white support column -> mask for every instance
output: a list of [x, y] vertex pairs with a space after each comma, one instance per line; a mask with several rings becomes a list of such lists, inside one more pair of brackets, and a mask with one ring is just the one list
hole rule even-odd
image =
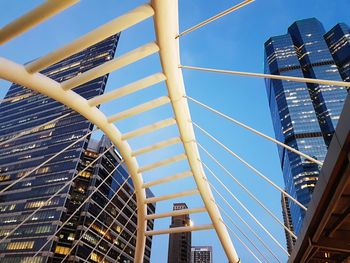
[[213, 201], [214, 197], [208, 184], [205, 179], [205, 174], [202, 166], [199, 160], [199, 154], [197, 146], [195, 142], [195, 136], [191, 120], [191, 116], [187, 102], [184, 97], [186, 94], [181, 69], [177, 68], [180, 64], [179, 45], [178, 39], [175, 39], [179, 32], [178, 24], [178, 1], [172, 0], [152, 0], [151, 3], [155, 11], [155, 17], [154, 15], [157, 43], [160, 48], [160, 57], [163, 71], [167, 78], [166, 83], [178, 126], [181, 138], [184, 144], [185, 151], [197, 185], [203, 201], [225, 252], [230, 262], [235, 263], [239, 261], [239, 259], [226, 227], [223, 223], [219, 209]]

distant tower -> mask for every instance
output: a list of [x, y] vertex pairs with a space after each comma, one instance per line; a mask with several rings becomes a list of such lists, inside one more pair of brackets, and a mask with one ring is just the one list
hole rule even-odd
[[[182, 233], [170, 234], [169, 237], [168, 262], [169, 263], [189, 263], [191, 259], [191, 232]], [[184, 215], [176, 216], [172, 217], [170, 228], [178, 227], [191, 226], [191, 221], [188, 213]], [[188, 209], [187, 205], [184, 203], [174, 203], [173, 206], [173, 211], [177, 210]]]
[[[275, 134], [278, 140], [319, 160], [324, 161], [326, 154], [346, 98], [347, 92], [345, 87], [266, 79], [266, 87]], [[271, 37], [265, 44], [265, 72], [271, 74], [289, 76], [342, 81], [338, 68], [324, 37], [325, 31], [321, 23], [316, 18], [312, 18], [294, 22], [288, 29], [288, 34]], [[284, 180], [287, 192], [305, 206], [308, 206], [319, 175], [319, 166], [279, 146], [278, 148]], [[291, 218], [296, 234], [300, 230], [305, 211], [289, 200]]]
[[211, 246], [192, 246], [191, 251], [191, 263], [213, 263], [212, 248]]

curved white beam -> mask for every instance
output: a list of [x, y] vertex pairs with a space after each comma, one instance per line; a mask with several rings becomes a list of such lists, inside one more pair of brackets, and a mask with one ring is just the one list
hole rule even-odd
[[4, 58], [0, 58], [0, 78], [16, 83], [38, 92], [64, 104], [79, 113], [98, 127], [100, 128], [119, 150], [128, 168], [129, 173], [133, 181], [134, 186], [136, 190], [136, 195], [138, 211], [136, 247], [135, 252], [135, 262], [141, 263], [143, 260], [146, 238], [145, 233], [147, 226], [145, 218], [147, 211], [147, 207], [145, 203], [146, 196], [145, 189], [142, 188], [143, 182], [141, 174], [138, 173], [139, 166], [136, 160], [132, 155], [132, 151], [128, 143], [124, 139], [123, 141], [120, 131], [113, 124], [109, 123], [106, 116], [96, 107], [91, 107], [86, 99], [71, 90], [65, 91], [59, 83], [39, 73], [30, 74], [23, 65], [20, 65]]
[[30, 29], [38, 24], [59, 13], [80, 1], [78, 0], [64, 0], [66, 1], [58, 0], [52, 0], [48, 1], [45, 1], [42, 5], [38, 6], [26, 14], [12, 22], [0, 29], [0, 45], [1, 45]]
[[138, 23], [146, 19], [154, 14], [154, 12], [150, 5], [146, 4], [138, 7], [123, 15], [105, 24], [70, 43], [65, 46], [54, 51], [26, 65], [26, 69], [31, 73], [39, 72], [41, 70], [60, 61], [101, 41]]
[[215, 203], [213, 195], [209, 186], [205, 178], [205, 174], [202, 166], [199, 160], [199, 152], [195, 140], [195, 136], [193, 127], [191, 123], [191, 118], [189, 108], [185, 97], [185, 91], [182, 73], [178, 66], [180, 65], [179, 44], [177, 37], [178, 33], [178, 1], [170, 0], [151, 0], [152, 7], [155, 10], [154, 21], [157, 39], [157, 43], [160, 48], [160, 57], [163, 71], [167, 78], [166, 82], [180, 134], [190, 166], [192, 170], [195, 181], [209, 215], [227, 256], [230, 262], [235, 263], [239, 261], [239, 259], [225, 225], [223, 224], [221, 215], [219, 210]]

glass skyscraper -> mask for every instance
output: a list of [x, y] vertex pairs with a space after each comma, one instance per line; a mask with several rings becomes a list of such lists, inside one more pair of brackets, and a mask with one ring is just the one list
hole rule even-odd
[[[266, 86], [270, 110], [276, 137], [280, 141], [323, 162], [326, 154], [347, 94], [345, 87], [266, 79]], [[320, 22], [314, 18], [297, 21], [290, 26], [287, 34], [271, 37], [265, 44], [265, 72], [271, 74], [300, 77], [334, 80], [341, 81], [342, 78], [324, 36], [325, 30]], [[318, 178], [320, 167], [281, 147], [278, 148], [286, 191], [293, 196], [307, 207]], [[296, 233], [300, 230], [305, 212], [294, 203], [289, 201], [291, 223]]]
[[[108, 180], [100, 192], [94, 195], [91, 202], [82, 208], [54, 238], [53, 235], [58, 229], [79, 206], [91, 191], [120, 160], [114, 149], [99, 161], [98, 165], [81, 173], [71, 184], [55, 195], [56, 192], [81, 171], [91, 159], [108, 143], [105, 138], [99, 145], [100, 149], [88, 148], [90, 137], [85, 138], [43, 166], [26, 176], [30, 171], [73, 142], [89, 133], [93, 128], [93, 124], [77, 113], [56, 101], [13, 83], [0, 106], [0, 189], [3, 189], [14, 181], [24, 176], [24, 179], [0, 195], [0, 239], [7, 237], [0, 245], [0, 263], [30, 263], [59, 262], [73, 244], [92, 221], [92, 219], [107, 202], [103, 195], [111, 196], [127, 176], [123, 166], [117, 171], [124, 176], [112, 175], [118, 183]], [[103, 213], [99, 221], [93, 225], [90, 231], [82, 237], [82, 245], [78, 245], [73, 252], [76, 257], [84, 258], [99, 237], [103, 237], [102, 242], [88, 260], [94, 262], [106, 253], [105, 249], [113, 243], [114, 248], [106, 255], [105, 263], [122, 250], [135, 229], [136, 215], [117, 241], [115, 238], [120, 227], [135, 209], [134, 199], [130, 201], [116, 221], [108, 235], [103, 232], [127, 197], [134, 190], [130, 181], [121, 192], [121, 196], [112, 202], [109, 213]], [[64, 81], [101, 64], [113, 58], [119, 38], [117, 34], [70, 57], [46, 69], [42, 73], [59, 82]], [[108, 74], [88, 82], [73, 90], [87, 99], [100, 95], [104, 92]], [[132, 262], [134, 239], [130, 238], [130, 243], [120, 258], [124, 262]], [[149, 237], [146, 246], [146, 258], [145, 262], [149, 262], [151, 241]], [[42, 205], [40, 210], [24, 222], [27, 217]], [[8, 234], [21, 223], [23, 223], [12, 235]], [[44, 246], [36, 258], [31, 257]], [[149, 221], [149, 228], [153, 228], [153, 222]], [[50, 121], [54, 121], [44, 126], [37, 127]], [[154, 212], [154, 207], [148, 206]]]
[[[65, 226], [59, 234], [59, 241], [54, 251], [57, 262], [61, 262], [64, 257], [71, 262], [78, 262], [82, 259], [91, 262], [118, 262], [129, 263], [133, 262], [133, 256], [135, 253], [137, 220], [136, 206], [136, 198], [132, 181], [128, 176], [125, 165], [120, 163], [122, 159], [114, 147], [110, 148], [112, 144], [104, 135], [101, 140], [97, 141], [90, 139], [87, 149], [84, 152], [82, 160], [80, 164], [80, 170], [84, 169], [92, 162], [97, 161], [92, 166], [85, 170], [84, 174], [75, 181], [75, 186], [74, 190], [77, 195], [71, 197], [73, 201], [67, 209], [66, 218], [70, 216], [86, 198], [86, 195], [90, 195], [97, 187], [98, 189], [86, 203], [79, 213]], [[147, 237], [145, 251], [144, 263], [150, 263], [152, 237]], [[155, 214], [155, 206], [152, 204], [148, 204], [148, 214]], [[147, 230], [153, 230], [153, 220], [149, 220]], [[154, 197], [149, 189], [145, 189], [147, 197]], [[80, 238], [81, 241], [72, 249], [75, 243], [74, 241]], [[102, 158], [96, 159], [106, 151]], [[66, 256], [69, 251], [70, 257]]]
[[349, 82], [350, 80], [350, 30], [349, 26], [344, 23], [339, 23], [330, 30], [330, 31], [325, 34], [325, 39], [334, 58], [335, 62], [338, 67], [343, 80]]

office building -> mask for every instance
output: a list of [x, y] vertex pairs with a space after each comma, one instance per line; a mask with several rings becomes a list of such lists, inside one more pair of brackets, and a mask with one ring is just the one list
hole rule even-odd
[[[92, 196], [77, 215], [71, 220], [71, 224], [67, 224], [62, 230], [59, 235], [59, 241], [55, 249], [57, 260], [58, 263], [66, 256], [66, 252], [70, 252], [71, 256], [66, 258], [71, 262], [81, 259], [87, 260], [90, 262], [113, 262], [117, 259], [121, 262], [129, 263], [133, 261], [133, 257], [135, 253], [137, 219], [136, 206], [136, 199], [132, 182], [118, 153], [109, 140], [104, 135], [100, 141], [90, 140], [86, 150], [85, 150], [78, 170], [84, 170], [84, 174], [76, 180], [74, 192], [71, 203], [65, 217], [69, 217], [85, 199], [86, 195], [90, 195], [94, 189], [99, 188]], [[150, 263], [151, 248], [152, 238], [147, 236], [144, 261], [146, 263]], [[155, 206], [150, 203], [148, 213], [151, 214], [155, 213]], [[153, 230], [153, 219], [148, 222], [148, 230]], [[72, 250], [75, 243], [74, 241], [79, 239], [82, 241]], [[153, 197], [153, 194], [147, 189], [146, 191], [147, 197]], [[95, 162], [92, 166], [85, 170], [85, 169], [91, 162]], [[106, 151], [102, 158], [96, 159]]]
[[[347, 94], [346, 88], [341, 86], [320, 85], [307, 83], [266, 79], [266, 86], [269, 105], [276, 137], [280, 141], [320, 161], [324, 161], [333, 134]], [[287, 34], [271, 37], [265, 44], [265, 72], [269, 74], [342, 81], [339, 71], [324, 37], [325, 31], [321, 23], [314, 18], [297, 21], [290, 26]], [[279, 146], [278, 149], [286, 191], [307, 207], [319, 175], [319, 166]], [[289, 200], [289, 204], [292, 226], [297, 234], [300, 230], [305, 211]]]
[[191, 251], [191, 263], [211, 263], [213, 262], [212, 255], [212, 247], [210, 246], [192, 246]]
[[[186, 263], [190, 262], [191, 258], [191, 232], [185, 232], [179, 233], [169, 234], [168, 262], [169, 263]], [[191, 221], [188, 213], [183, 215], [172, 216], [170, 228], [183, 227], [191, 225]], [[173, 203], [173, 211], [179, 210], [188, 209], [187, 205], [184, 203]]]
[[[115, 164], [100, 164], [99, 168], [95, 171], [88, 170], [83, 172], [75, 179], [73, 184], [61, 189], [66, 183], [79, 173], [96, 149], [88, 150], [89, 137], [79, 142], [49, 162], [30, 173], [30, 171], [70, 144], [88, 133], [93, 129], [93, 125], [83, 117], [58, 102], [13, 83], [0, 107], [0, 189], [4, 188], [17, 179], [26, 176], [25, 178], [5, 192], [0, 194], [0, 238], [8, 237], [0, 245], [0, 263], [29, 262], [33, 263], [60, 262], [61, 257], [67, 253], [73, 241], [79, 239], [79, 225], [87, 226], [92, 218], [97, 213], [99, 208], [90, 203], [85, 206], [83, 211], [79, 211], [57, 235], [53, 236], [58, 229], [85, 198], [90, 191]], [[40, 72], [59, 82], [62, 82], [99, 65], [113, 58], [119, 38], [118, 33]], [[87, 99], [103, 94], [108, 76], [106, 75], [79, 86], [73, 90]], [[93, 224], [93, 230], [84, 236], [86, 244], [87, 236], [96, 237], [103, 226], [98, 224], [110, 224], [111, 217], [104, 216], [100, 223]], [[132, 232], [134, 225], [123, 232], [120, 240], [115, 240], [117, 246], [121, 246]], [[134, 208], [132, 202], [125, 209], [125, 214], [118, 217], [119, 225], [125, 220], [125, 215], [130, 216], [130, 210]], [[98, 258], [101, 250], [110, 241], [105, 235], [103, 243], [91, 256]], [[111, 189], [104, 188], [100, 191], [111, 194], [118, 189], [118, 183], [110, 184]], [[132, 185], [129, 181], [122, 193], [127, 196], [132, 190]], [[132, 255], [134, 240], [130, 239], [130, 246], [125, 249], [126, 253]], [[97, 195], [94, 204], [105, 204], [106, 200]], [[76, 250], [77, 255], [84, 254], [87, 250], [83, 247], [78, 246]], [[147, 239], [146, 262], [149, 257], [151, 240]], [[113, 161], [117, 161], [116, 154], [110, 151], [109, 156]], [[114, 204], [118, 207], [125, 199], [123, 195], [121, 200], [116, 200]], [[31, 217], [27, 217], [41, 206], [44, 206]], [[22, 225], [10, 235], [9, 234], [18, 224]], [[118, 182], [124, 178], [113, 175]], [[40, 249], [39, 256], [31, 257]], [[52, 122], [39, 128], [37, 127], [50, 121]], [[110, 213], [115, 213], [118, 209], [114, 211], [111, 207]], [[125, 262], [131, 262], [128, 255]], [[44, 246], [47, 240], [51, 241]], [[55, 193], [60, 189], [59, 195]], [[110, 255], [114, 255], [112, 250]]]
[[349, 82], [350, 80], [350, 30], [349, 26], [344, 23], [338, 23], [328, 32], [324, 36], [331, 53], [335, 62], [338, 67], [340, 75], [342, 76], [343, 80]]

